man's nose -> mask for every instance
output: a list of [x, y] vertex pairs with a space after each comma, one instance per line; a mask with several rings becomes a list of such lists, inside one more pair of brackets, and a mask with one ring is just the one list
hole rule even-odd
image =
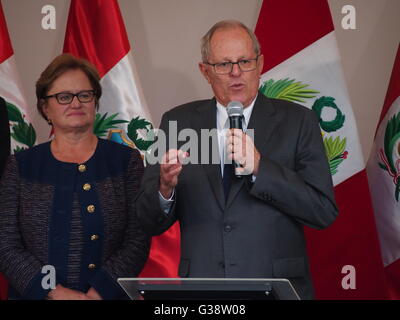
[[242, 72], [240, 68], [238, 63], [234, 64], [232, 64], [232, 68], [231, 75], [236, 76], [240, 75]]

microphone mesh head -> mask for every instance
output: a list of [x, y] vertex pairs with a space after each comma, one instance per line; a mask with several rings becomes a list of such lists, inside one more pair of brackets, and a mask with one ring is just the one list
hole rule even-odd
[[241, 102], [235, 101], [230, 101], [227, 107], [227, 112], [229, 117], [236, 116], [242, 116], [243, 114], [243, 106]]

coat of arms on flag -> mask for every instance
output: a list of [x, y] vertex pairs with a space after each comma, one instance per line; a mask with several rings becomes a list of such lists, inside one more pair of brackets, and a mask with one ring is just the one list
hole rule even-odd
[[400, 44], [397, 51], [387, 92], [378, 124], [373, 146], [367, 166], [369, 182], [372, 197], [384, 266], [386, 281], [391, 298], [395, 299], [399, 299], [400, 295], [400, 224], [399, 213], [400, 205], [399, 201], [400, 185], [400, 76]]
[[380, 148], [379, 151], [381, 162], [379, 162], [379, 167], [383, 170], [385, 170], [390, 177], [393, 178], [394, 189], [394, 197], [398, 203], [399, 198], [400, 188], [400, 179], [399, 181], [400, 173], [400, 111], [391, 117], [387, 122], [385, 130], [383, 147]]
[[[346, 150], [346, 137], [342, 138], [337, 135], [334, 139], [332, 135], [326, 136], [329, 133], [337, 131], [343, 127], [345, 120], [345, 116], [340, 108], [335, 104], [335, 98], [328, 96], [322, 96], [313, 101], [312, 110], [318, 115], [320, 126], [322, 130], [323, 140], [327, 157], [329, 162], [331, 174], [333, 175], [337, 173], [339, 165], [347, 158], [348, 152]], [[265, 80], [259, 90], [267, 97], [272, 98], [281, 99], [294, 102], [304, 103], [308, 99], [315, 98], [319, 91], [310, 89], [308, 84], [304, 84], [299, 81], [295, 82], [295, 79], [290, 79], [286, 78], [277, 80], [271, 79]], [[325, 119], [323, 114], [324, 108], [330, 108], [331, 113], [336, 112], [334, 119]]]
[[[6, 102], [8, 113], [9, 121], [11, 125], [11, 137], [14, 141], [15, 146], [12, 151], [14, 153], [18, 152], [27, 148], [34, 146], [36, 142], [36, 132], [32, 124], [26, 121], [25, 116], [21, 111], [19, 107], [6, 100]], [[19, 145], [23, 145], [22, 147]]]
[[11, 42], [1, 4], [0, 5], [0, 82], [0, 95], [5, 99], [7, 108], [10, 125], [11, 141], [11, 151], [14, 153], [33, 146], [36, 142], [36, 131], [28, 119], [25, 113], [27, 107], [21, 87]]

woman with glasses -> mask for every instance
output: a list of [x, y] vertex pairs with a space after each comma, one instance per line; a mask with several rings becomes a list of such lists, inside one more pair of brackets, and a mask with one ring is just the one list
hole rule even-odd
[[149, 248], [149, 238], [138, 225], [135, 211], [134, 198], [138, 190], [143, 171], [143, 162], [138, 151], [110, 141], [97, 138], [93, 132], [95, 117], [102, 91], [96, 69], [85, 60], [65, 54], [58, 57], [44, 70], [36, 84], [37, 106], [39, 112], [52, 126], [54, 137], [51, 141], [21, 152], [9, 158], [0, 187], [0, 270], [9, 281], [9, 299], [122, 299], [127, 298], [116, 281], [118, 277], [134, 277], [138, 275], [147, 259]]

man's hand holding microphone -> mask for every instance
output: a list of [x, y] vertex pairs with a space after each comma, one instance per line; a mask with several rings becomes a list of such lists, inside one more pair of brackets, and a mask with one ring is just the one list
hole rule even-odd
[[[238, 177], [245, 175], [251, 175], [256, 176], [258, 172], [259, 162], [261, 157], [253, 142], [252, 138], [243, 131], [241, 121], [243, 114], [243, 105], [237, 101], [228, 103], [227, 110], [230, 122], [230, 128], [227, 132], [226, 148], [229, 159], [234, 161], [235, 165], [235, 175]], [[172, 197], [174, 189], [178, 183], [178, 177], [182, 170], [184, 161], [182, 161], [190, 155], [182, 150], [170, 149], [163, 155], [160, 167], [160, 193], [165, 199], [169, 199]]]

